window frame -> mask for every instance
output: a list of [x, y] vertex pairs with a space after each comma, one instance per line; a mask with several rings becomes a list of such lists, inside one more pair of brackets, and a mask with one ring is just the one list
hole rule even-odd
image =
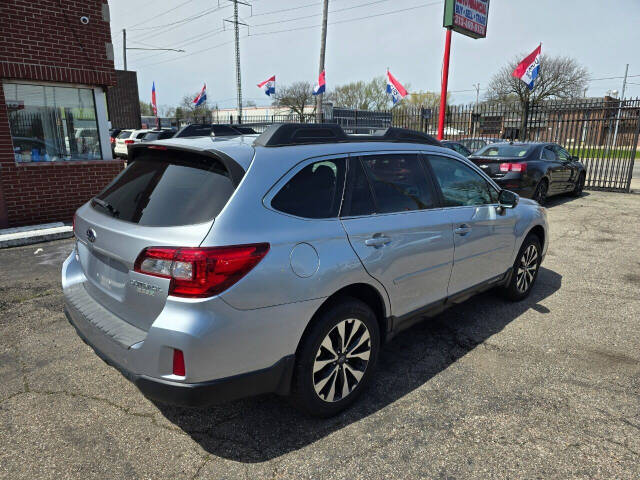
[[[93, 106], [96, 118], [96, 127], [98, 135], [100, 158], [52, 161], [48, 162], [44, 161], [14, 162], [15, 166], [26, 167], [57, 164], [60, 163], [86, 164], [110, 162], [120, 162], [120, 160], [113, 158], [110, 139], [108, 115], [106, 96], [106, 90], [102, 87], [93, 85], [74, 83], [42, 81], [38, 81], [23, 79], [6, 78], [0, 80], [3, 86], [12, 85], [24, 85], [46, 87], [54, 87], [80, 89], [90, 90], [93, 98]], [[7, 89], [3, 87], [4, 93], [4, 101], [7, 102]], [[12, 143], [12, 148], [14, 147], [12, 134], [9, 132]]]
[[496, 193], [496, 198], [498, 198], [499, 194], [502, 189], [489, 177], [480, 169], [470, 162], [462, 160], [454, 156], [437, 151], [423, 151], [422, 154], [424, 164], [429, 173], [431, 181], [436, 189], [441, 210], [442, 209], [451, 209], [476, 207], [487, 206], [499, 207], [499, 202], [494, 203], [470, 205], [446, 205], [444, 196], [439, 183], [436, 179], [436, 177], [428, 157], [430, 155], [443, 157], [460, 163], [479, 175], [484, 180], [489, 190], [493, 189]]
[[[288, 170], [267, 192], [263, 197], [262, 202], [264, 207], [279, 214], [306, 221], [334, 221], [339, 219], [343, 204], [348, 173], [349, 153], [343, 153], [341, 154], [324, 155], [316, 157], [310, 157], [299, 162]], [[272, 205], [272, 200], [289, 181], [302, 170], [312, 164], [332, 160], [339, 160], [343, 159], [345, 163], [345, 173], [341, 189], [340, 200], [340, 204], [338, 209], [338, 213], [335, 217], [319, 218], [314, 218], [298, 216], [290, 213], [279, 210]]]
[[[379, 151], [354, 152], [349, 155], [350, 159], [353, 158], [360, 162], [365, 175], [374, 206], [374, 213], [364, 215], [342, 216], [342, 206], [340, 211], [340, 218], [358, 218], [391, 215], [417, 213], [437, 209], [441, 207], [440, 199], [432, 178], [426, 169], [423, 160], [423, 156], [420, 150], [385, 150]], [[426, 185], [434, 201], [434, 205], [430, 208], [405, 211], [389, 212], [379, 213], [378, 202], [369, 175], [362, 161], [364, 157], [370, 156], [391, 155], [409, 154], [414, 155], [418, 158], [419, 169], [424, 173]], [[344, 204], [344, 198], [346, 197], [347, 189], [350, 185], [345, 181], [345, 187], [343, 191], [343, 198], [342, 205]], [[344, 180], [347, 180], [350, 171], [347, 168], [347, 175]]]

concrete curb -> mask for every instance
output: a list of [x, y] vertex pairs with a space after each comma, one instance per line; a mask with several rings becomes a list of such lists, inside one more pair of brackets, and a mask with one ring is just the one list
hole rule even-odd
[[45, 224], [25, 227], [20, 227], [0, 230], [0, 248], [6, 248], [56, 240], [73, 237], [72, 226], [66, 225], [60, 222], [56, 223]]

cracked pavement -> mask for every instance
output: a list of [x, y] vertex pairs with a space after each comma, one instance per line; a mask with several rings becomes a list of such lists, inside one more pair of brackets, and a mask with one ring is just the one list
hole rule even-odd
[[61, 312], [60, 265], [72, 247], [71, 240], [0, 250], [0, 478], [77, 479], [94, 478], [248, 479], [509, 478], [640, 478], [640, 202], [640, 195], [589, 192], [579, 199], [558, 198], [549, 207], [551, 245], [531, 298], [519, 303], [508, 303], [488, 292], [403, 332], [383, 349], [376, 381], [355, 406], [338, 417], [326, 420], [308, 419], [274, 394], [198, 410], [183, 409], [150, 402], [114, 369], [106, 365], [78, 337]]

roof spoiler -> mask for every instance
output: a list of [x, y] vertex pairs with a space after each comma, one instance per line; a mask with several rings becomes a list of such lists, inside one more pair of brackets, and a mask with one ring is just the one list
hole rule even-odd
[[347, 135], [340, 125], [328, 123], [314, 124], [287, 123], [270, 125], [253, 143], [258, 146], [273, 147], [313, 144], [374, 141], [379, 142], [416, 143], [440, 146], [440, 142], [431, 136], [414, 130], [392, 127], [384, 129], [374, 129], [376, 134], [364, 135]]

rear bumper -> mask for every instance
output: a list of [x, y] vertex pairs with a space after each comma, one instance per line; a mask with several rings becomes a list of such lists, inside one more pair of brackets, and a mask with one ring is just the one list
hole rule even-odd
[[533, 196], [535, 189], [535, 184], [532, 184], [531, 180], [526, 178], [518, 177], [520, 178], [508, 178], [508, 175], [507, 178], [492, 178], [501, 188], [512, 191], [516, 193], [522, 197], [529, 198]]
[[[65, 305], [64, 309], [67, 319], [76, 330], [81, 339], [106, 363], [115, 368], [126, 378], [135, 384], [145, 396], [153, 400], [173, 405], [189, 407], [202, 407], [265, 393], [275, 393], [286, 395], [289, 391], [295, 359], [294, 355], [285, 356], [273, 365], [267, 368], [230, 377], [205, 382], [189, 383], [175, 382], [134, 373], [129, 369], [105, 351], [119, 348], [115, 344], [109, 348], [99, 347], [89, 339], [91, 328], [83, 314], [69, 305]], [[104, 339], [99, 343], [105, 343]]]

